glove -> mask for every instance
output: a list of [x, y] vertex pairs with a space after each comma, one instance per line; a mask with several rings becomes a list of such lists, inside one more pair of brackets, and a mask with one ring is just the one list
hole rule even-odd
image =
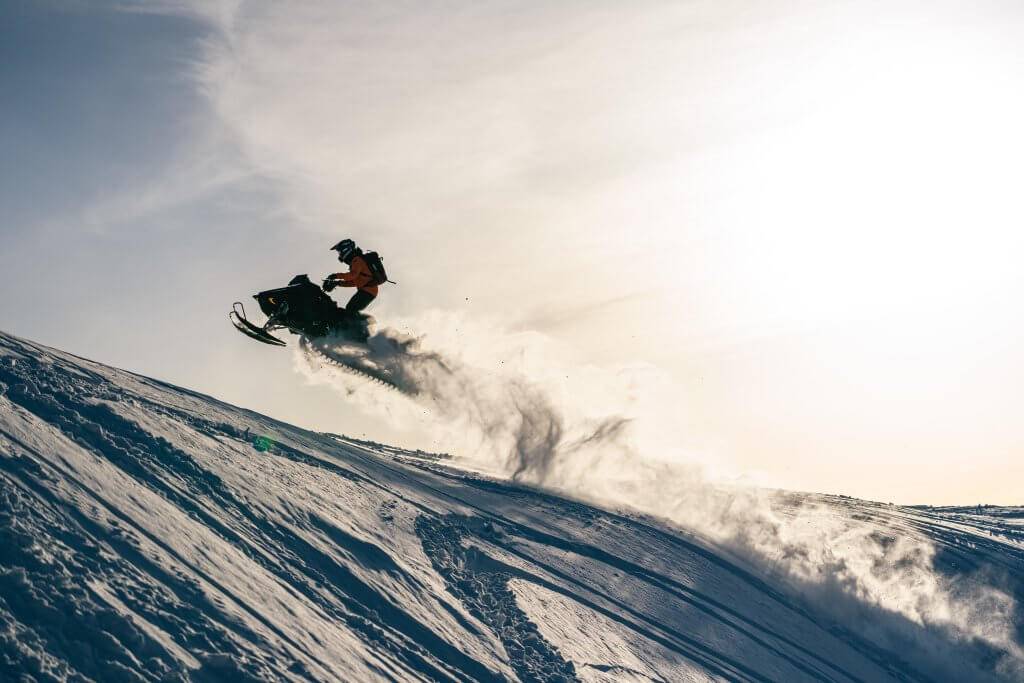
[[339, 281], [329, 278], [324, 280], [322, 287], [325, 292], [330, 292], [339, 285]]

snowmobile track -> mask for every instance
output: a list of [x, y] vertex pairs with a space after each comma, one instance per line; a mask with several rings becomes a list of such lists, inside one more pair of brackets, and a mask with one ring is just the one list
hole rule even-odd
[[366, 369], [343, 363], [326, 355], [319, 349], [312, 345], [306, 337], [301, 337], [299, 344], [302, 351], [321, 365], [329, 365], [349, 374], [368, 380], [374, 384], [384, 387], [402, 394], [407, 395], [403, 389], [387, 379], [374, 374]]

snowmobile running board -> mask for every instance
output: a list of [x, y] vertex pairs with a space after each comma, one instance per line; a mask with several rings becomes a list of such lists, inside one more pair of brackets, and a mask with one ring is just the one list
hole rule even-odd
[[244, 309], [244, 305], [240, 302], [234, 302], [232, 310], [229, 314], [229, 320], [233, 323], [234, 327], [247, 336], [256, 340], [270, 345], [281, 346], [287, 346], [285, 342], [271, 335], [262, 328], [256, 326], [248, 321]]

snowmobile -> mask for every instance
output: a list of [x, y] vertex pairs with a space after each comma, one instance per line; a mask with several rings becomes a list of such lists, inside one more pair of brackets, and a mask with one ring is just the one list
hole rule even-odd
[[354, 343], [365, 344], [370, 336], [370, 329], [373, 319], [365, 314], [351, 312], [339, 307], [319, 286], [310, 281], [305, 273], [293, 278], [286, 287], [263, 291], [253, 296], [268, 319], [261, 327], [248, 320], [242, 302], [234, 302], [229, 318], [236, 329], [255, 340], [271, 345], [286, 346], [286, 342], [270, 334], [274, 330], [287, 329], [292, 333], [310, 338], [317, 338], [332, 335]]

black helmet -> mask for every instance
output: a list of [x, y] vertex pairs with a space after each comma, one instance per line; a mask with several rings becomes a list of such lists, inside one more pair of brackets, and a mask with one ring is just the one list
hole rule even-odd
[[352, 239], [343, 239], [330, 249], [338, 252], [339, 260], [343, 261], [347, 260], [350, 256], [356, 252], [358, 248]]

